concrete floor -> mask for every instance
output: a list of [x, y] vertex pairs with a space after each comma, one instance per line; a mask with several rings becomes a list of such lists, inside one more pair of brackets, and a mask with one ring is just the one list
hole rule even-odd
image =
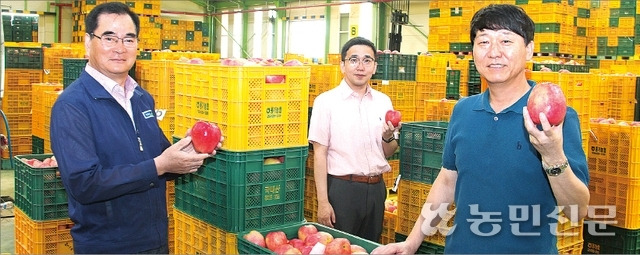
[[[15, 254], [15, 243], [14, 226], [13, 209], [0, 210], [0, 254]], [[0, 196], [10, 196], [11, 198], [15, 198], [14, 189], [14, 171], [10, 170], [2, 169], [0, 172]]]

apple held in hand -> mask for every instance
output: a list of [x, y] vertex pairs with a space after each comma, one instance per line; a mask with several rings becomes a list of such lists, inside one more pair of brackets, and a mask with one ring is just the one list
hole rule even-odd
[[392, 125], [395, 127], [397, 127], [398, 126], [400, 121], [401, 121], [401, 113], [398, 111], [392, 110], [388, 110], [385, 115], [385, 122], [391, 121]]
[[199, 153], [204, 153], [211, 154], [215, 149], [220, 141], [222, 136], [221, 131], [217, 125], [208, 122], [202, 121], [197, 121], [194, 125], [191, 130], [192, 142], [195, 150]]
[[566, 113], [567, 107], [566, 99], [560, 87], [554, 83], [548, 82], [544, 82], [535, 85], [532, 90], [527, 103], [527, 109], [534, 124], [541, 124], [539, 116], [540, 113], [544, 113], [551, 125], [555, 126], [563, 122]]

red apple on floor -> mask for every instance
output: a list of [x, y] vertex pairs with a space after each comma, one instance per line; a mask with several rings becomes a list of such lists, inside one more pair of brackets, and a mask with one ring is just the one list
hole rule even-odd
[[262, 247], [266, 247], [264, 236], [259, 232], [255, 230], [253, 230], [243, 236], [243, 238], [250, 242]]
[[265, 241], [266, 245], [269, 250], [274, 251], [280, 246], [288, 243], [288, 240], [285, 233], [282, 231], [273, 231], [266, 234]]
[[348, 239], [344, 238], [336, 238], [327, 244], [327, 245], [325, 249], [324, 254], [339, 255], [347, 255], [352, 253], [351, 249], [351, 245]]
[[215, 149], [220, 141], [222, 136], [221, 131], [217, 125], [208, 122], [202, 121], [197, 121], [191, 129], [192, 142], [195, 150], [200, 153], [206, 153], [211, 154]]
[[401, 121], [401, 113], [398, 111], [392, 110], [388, 110], [385, 115], [385, 122], [391, 121], [392, 125], [395, 127], [397, 127], [398, 126], [400, 121]]
[[311, 224], [307, 224], [302, 226], [298, 229], [298, 237], [299, 239], [304, 241], [310, 235], [314, 234], [318, 232], [317, 228], [313, 225]]
[[527, 104], [527, 109], [534, 124], [541, 124], [539, 114], [544, 113], [551, 125], [555, 126], [563, 122], [566, 113], [567, 107], [566, 99], [560, 87], [554, 83], [548, 82], [542, 82], [534, 86], [530, 94]]
[[351, 254], [368, 254], [366, 250], [361, 246], [353, 244], [351, 244]]

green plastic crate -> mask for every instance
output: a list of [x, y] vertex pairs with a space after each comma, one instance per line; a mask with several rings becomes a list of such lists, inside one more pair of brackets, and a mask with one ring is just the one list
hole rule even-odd
[[[188, 214], [229, 232], [236, 232], [253, 229], [259, 229], [295, 223], [303, 221], [304, 178], [308, 146], [301, 147], [243, 152], [233, 152], [218, 150], [216, 156], [205, 160], [205, 164], [195, 173], [181, 176], [175, 180], [175, 207]], [[268, 165], [263, 164], [266, 157], [284, 157], [284, 163]]]
[[[640, 229], [633, 230], [621, 228], [606, 224], [584, 220], [583, 236], [584, 240], [583, 254], [640, 254]], [[602, 236], [602, 234], [614, 234], [611, 236]]]
[[[42, 69], [43, 63], [43, 52], [42, 48], [35, 48], [13, 47], [5, 47], [5, 68], [35, 69]], [[17, 40], [15, 34], [13, 36], [14, 41], [18, 41], [22, 41], [22, 37]]]
[[[439, 245], [423, 241], [420, 246], [416, 252], [416, 254], [444, 254], [444, 246]], [[395, 235], [395, 241], [397, 242], [401, 242], [407, 240], [407, 236], [400, 234], [396, 232]]]
[[535, 32], [538, 33], [560, 33], [561, 28], [561, 24], [559, 23], [542, 23], [538, 24], [535, 24]]
[[60, 178], [56, 173], [58, 169], [57, 167], [45, 168], [33, 168], [20, 159], [37, 159], [41, 161], [52, 156], [52, 154], [29, 154], [27, 155], [20, 155], [14, 156], [15, 166], [15, 205], [19, 208], [33, 220], [39, 221], [68, 218], [68, 205], [67, 194]]
[[43, 154], [44, 152], [44, 139], [41, 138], [36, 136], [32, 135], [32, 153], [35, 154]]
[[[296, 224], [258, 230], [263, 236], [272, 231], [283, 231], [289, 240], [293, 238], [297, 238], [297, 231], [301, 226], [309, 224], [314, 225], [319, 231], [323, 231], [329, 233], [335, 238], [345, 238], [349, 240], [352, 245], [358, 245], [364, 248], [369, 254], [376, 248], [380, 246], [380, 244], [364, 239], [348, 233], [313, 222], [301, 222]], [[242, 237], [250, 231], [250, 230], [237, 233], [238, 254], [276, 254], [268, 249], [252, 243]]]
[[455, 100], [459, 99], [460, 95], [459, 94], [461, 70], [448, 70], [446, 76], [446, 98], [449, 99], [455, 99]]
[[436, 18], [440, 17], [440, 9], [430, 9], [429, 12], [429, 18]]
[[65, 88], [78, 78], [84, 69], [88, 60], [83, 58], [62, 58], [63, 70], [63, 88]]
[[432, 184], [441, 169], [442, 161], [442, 155], [448, 122], [429, 121], [425, 122], [412, 122], [404, 123], [400, 133], [400, 173], [403, 179], [425, 183]]
[[559, 53], [559, 43], [541, 43], [540, 46], [540, 52], [543, 53]]
[[580, 8], [576, 9], [578, 10], [578, 16], [576, 17], [581, 18], [590, 18], [590, 9]]
[[371, 79], [384, 80], [402, 80], [415, 81], [417, 59], [417, 55], [395, 54], [377, 54], [376, 58], [377, 66], [376, 72]]

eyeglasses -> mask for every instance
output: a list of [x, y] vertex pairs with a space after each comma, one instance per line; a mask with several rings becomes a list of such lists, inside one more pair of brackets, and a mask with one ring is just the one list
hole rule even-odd
[[100, 36], [96, 35], [92, 32], [90, 35], [99, 39], [104, 47], [111, 48], [111, 47], [115, 47], [117, 45], [118, 41], [122, 40], [123, 44], [126, 48], [136, 48], [138, 43], [138, 38], [134, 37], [128, 37], [120, 38], [116, 36], [112, 35], [106, 35]]
[[366, 57], [362, 59], [359, 59], [355, 57], [350, 57], [352, 58], [348, 58], [347, 60], [352, 67], [354, 67], [358, 66], [359, 63], [362, 63], [364, 67], [369, 67], [373, 65], [374, 62], [375, 64], [375, 59], [374, 59], [370, 57]]

